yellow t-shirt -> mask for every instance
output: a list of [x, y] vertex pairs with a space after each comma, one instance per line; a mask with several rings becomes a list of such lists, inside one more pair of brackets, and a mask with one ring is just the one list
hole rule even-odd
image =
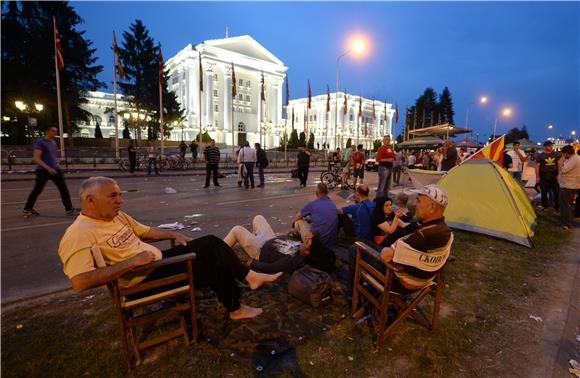
[[[138, 222], [121, 210], [118, 215], [111, 221], [102, 221], [82, 215], [79, 215], [73, 224], [69, 226], [60, 242], [59, 255], [63, 264], [63, 269], [69, 279], [77, 275], [96, 269], [90, 248], [95, 244], [99, 246], [106, 264], [112, 265], [130, 258], [146, 250], [152, 251], [158, 261], [163, 256], [159, 249], [149, 244], [143, 242], [139, 239], [149, 232], [150, 228]], [[142, 272], [138, 275], [128, 273], [118, 280], [121, 287], [130, 287], [142, 281], [147, 276], [148, 272]]]

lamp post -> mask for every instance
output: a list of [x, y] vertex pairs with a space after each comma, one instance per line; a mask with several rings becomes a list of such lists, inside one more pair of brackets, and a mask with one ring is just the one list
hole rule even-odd
[[[505, 117], [507, 117], [511, 115], [512, 114], [512, 110], [509, 108], [504, 108], [502, 111], [501, 115]], [[496, 136], [496, 132], [497, 124], [499, 117], [500, 116], [496, 116], [494, 123], [493, 132], [493, 140], [495, 140]]]
[[336, 64], [336, 81], [335, 104], [335, 121], [334, 140], [335, 144], [334, 148], [336, 149], [337, 145], [337, 140], [338, 118], [338, 101], [339, 79], [339, 67], [340, 59], [352, 52], [354, 52], [358, 54], [362, 53], [365, 49], [365, 43], [360, 39], [355, 39], [353, 42], [351, 47], [345, 52], [337, 57]]
[[[33, 117], [30, 117], [30, 114], [35, 113], [39, 113], [43, 111], [45, 105], [38, 103], [34, 103], [33, 109], [29, 110], [29, 106], [21, 100], [17, 100], [13, 103], [17, 109], [26, 116], [26, 121], [24, 124], [25, 136], [27, 140], [30, 135], [32, 130], [27, 128], [28, 127], [32, 128], [37, 126], [37, 119]], [[17, 142], [21, 142], [17, 138]]]

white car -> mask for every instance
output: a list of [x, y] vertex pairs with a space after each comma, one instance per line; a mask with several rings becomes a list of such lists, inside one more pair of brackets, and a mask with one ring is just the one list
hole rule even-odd
[[367, 171], [372, 171], [370, 170], [378, 171], [378, 166], [379, 166], [374, 155], [365, 161], [365, 167]]

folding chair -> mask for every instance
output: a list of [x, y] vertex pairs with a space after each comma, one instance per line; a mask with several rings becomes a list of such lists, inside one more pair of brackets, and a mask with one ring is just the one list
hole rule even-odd
[[[165, 266], [176, 264], [187, 264], [187, 272], [151, 281], [138, 284], [129, 288], [121, 288], [117, 279], [109, 282], [107, 286], [115, 307], [119, 325], [120, 334], [126, 361], [129, 371], [134, 367], [130, 351], [130, 347], [134, 355], [135, 367], [142, 362], [141, 351], [159, 344], [166, 342], [183, 335], [186, 346], [197, 340], [197, 329], [194, 284], [192, 268], [192, 260], [196, 258], [195, 252], [160, 260], [135, 268], [132, 272], [146, 271]], [[137, 329], [177, 313], [180, 320], [180, 326], [142, 341], [138, 340]], [[95, 262], [98, 267], [106, 266], [99, 247], [95, 244], [91, 249]], [[157, 292], [161, 288], [170, 285], [172, 286], [165, 291]], [[151, 290], [156, 290], [156, 294], [147, 294]], [[188, 319], [192, 330], [188, 331]], [[172, 240], [172, 248], [175, 242]], [[141, 292], [144, 296], [140, 297]]]
[[[413, 291], [407, 291], [403, 294], [390, 290], [395, 272], [402, 270], [394, 263], [383, 263], [380, 259], [380, 253], [362, 242], [356, 242], [356, 260], [352, 304], [352, 315], [355, 320], [364, 314], [366, 306], [372, 306], [370, 311], [377, 334], [376, 351], [379, 351], [383, 342], [407, 317], [411, 317], [421, 325], [432, 331], [436, 329], [439, 316], [439, 309], [444, 286], [443, 267], [439, 270], [433, 281], [424, 287]], [[430, 318], [416, 311], [419, 304], [428, 294], [434, 297], [433, 310]], [[389, 305], [393, 305], [397, 308], [398, 312], [394, 319], [389, 319]], [[369, 262], [374, 260], [386, 266], [386, 272], [382, 272]]]

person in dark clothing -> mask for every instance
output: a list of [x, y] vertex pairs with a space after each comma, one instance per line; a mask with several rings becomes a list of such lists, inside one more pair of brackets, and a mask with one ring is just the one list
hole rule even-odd
[[413, 232], [417, 227], [417, 222], [411, 222], [411, 215], [402, 208], [394, 209], [392, 200], [387, 197], [380, 197], [375, 199], [376, 204], [372, 219], [374, 242], [381, 246], [389, 246], [398, 239]]
[[503, 168], [507, 170], [513, 166], [513, 161], [507, 150], [505, 150], [503, 156]]
[[455, 147], [452, 141], [446, 140], [444, 144], [443, 157], [441, 164], [441, 171], [448, 171], [457, 165], [458, 157], [457, 149]]
[[308, 177], [310, 158], [311, 153], [307, 150], [306, 146], [301, 146], [299, 150], [297, 162], [298, 173], [300, 181], [300, 186], [306, 187]]
[[185, 159], [186, 151], [187, 153], [187, 148], [188, 148], [185, 142], [182, 140], [179, 146], [180, 151], [180, 155], [182, 159]]
[[131, 139], [127, 148], [128, 151], [129, 165], [130, 163], [129, 170], [130, 173], [134, 173], [136, 165], [137, 159], [137, 150], [132, 139]]
[[191, 142], [189, 147], [192, 155], [192, 158], [194, 163], [197, 162], [198, 149], [198, 145], [195, 140]]
[[205, 147], [204, 153], [204, 157], [206, 161], [206, 178], [204, 188], [209, 188], [210, 178], [213, 173], [213, 182], [215, 187], [219, 187], [220, 185], [218, 181], [218, 169], [220, 157], [220, 150], [215, 145], [215, 140], [212, 139], [209, 145]]
[[35, 185], [27, 200], [23, 210], [24, 217], [35, 216], [40, 215], [34, 208], [37, 198], [41, 193], [47, 181], [53, 181], [58, 189], [67, 215], [74, 215], [78, 214], [78, 209], [73, 208], [68, 189], [66, 185], [63, 173], [57, 161], [57, 146], [55, 139], [58, 131], [56, 127], [52, 126], [47, 126], [44, 131], [44, 137], [36, 142], [33, 153], [33, 159], [37, 166], [35, 171], [36, 175]]
[[536, 160], [536, 182], [539, 183], [541, 192], [541, 205], [538, 209], [542, 210], [548, 207], [548, 196], [551, 191], [554, 201], [554, 207], [558, 212], [559, 208], [559, 186], [557, 177], [558, 175], [558, 165], [557, 163], [560, 158], [560, 154], [553, 149], [553, 142], [548, 140], [544, 144], [543, 152], [539, 154]]
[[257, 154], [256, 166], [258, 169], [259, 179], [260, 183], [257, 187], [264, 187], [265, 183], [264, 170], [269, 164], [268, 158], [265, 150], [262, 149], [260, 143], [255, 143], [256, 154]]

